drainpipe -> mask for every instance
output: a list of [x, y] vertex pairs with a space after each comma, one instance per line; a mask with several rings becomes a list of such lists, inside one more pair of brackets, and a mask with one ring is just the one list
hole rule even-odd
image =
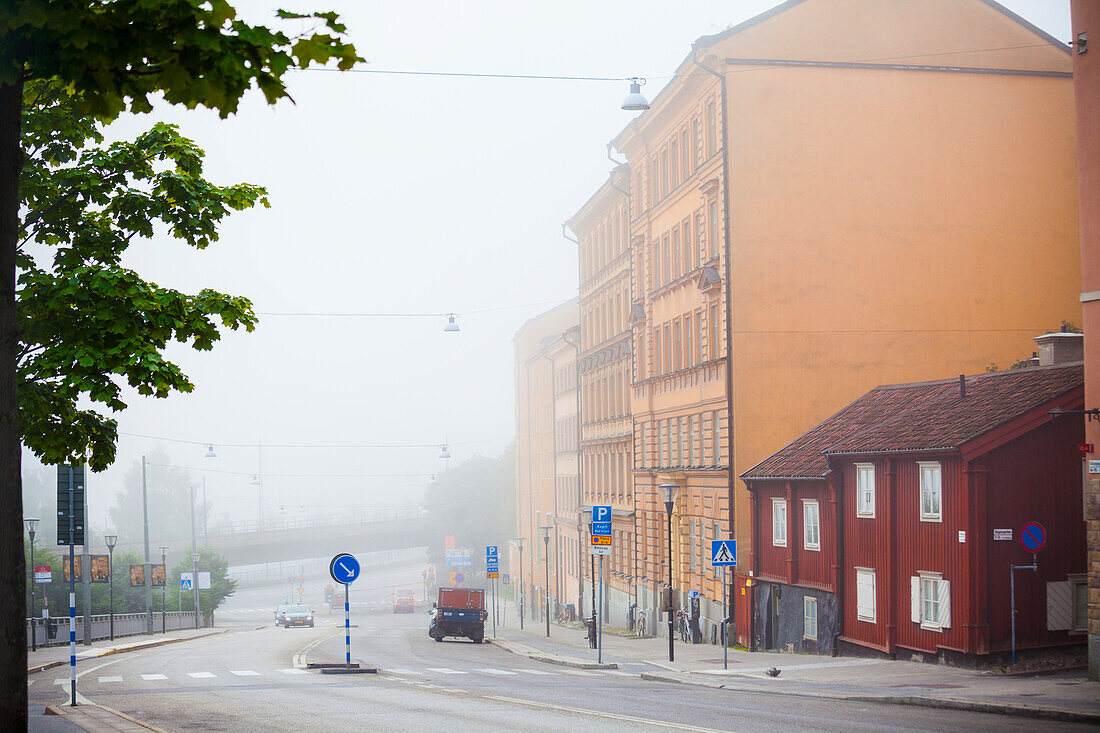
[[[556, 521], [557, 506], [556, 480], [558, 475], [557, 462], [556, 404], [556, 388], [554, 382], [554, 360], [541, 351], [535, 358], [546, 359], [550, 366], [550, 380], [551, 432], [552, 440], [551, 444], [553, 501], [553, 513]], [[550, 580], [548, 576], [546, 592], [547, 596], [546, 611], [548, 618], [554, 615], [549, 600], [549, 594], [551, 587]], [[557, 576], [558, 568], [556, 557], [557, 553], [557, 542], [555, 537], [554, 551], [555, 555], [554, 571]], [[558, 595], [558, 578], [555, 577], [554, 582], [555, 595]], [[549, 568], [549, 553], [547, 552], [546, 564]], [[560, 603], [560, 596], [554, 600]], [[557, 521], [550, 523], [555, 525]]]
[[[583, 557], [586, 546], [584, 542], [583, 529], [580, 514], [580, 508], [583, 504], [583, 488], [582, 413], [581, 390], [582, 384], [581, 377], [580, 342], [573, 343], [563, 332], [562, 338], [575, 349], [576, 411], [576, 451], [577, 473], [576, 515], [578, 548], [577, 559], [578, 597], [577, 614], [581, 615], [582, 600], [584, 595], [583, 586]], [[569, 235], [567, 224], [561, 223], [562, 237], [578, 245], [578, 309], [579, 315], [581, 302], [580, 291], [583, 273], [581, 267], [582, 259], [581, 244], [578, 238]], [[582, 328], [583, 318], [579, 318], [578, 326]]]
[[[730, 197], [727, 88], [725, 76], [721, 73], [702, 64], [696, 59], [696, 44], [692, 43], [692, 60], [695, 65], [719, 79], [721, 100], [722, 174], [722, 197], [724, 229], [723, 243], [725, 258], [724, 268], [725, 286], [725, 293], [726, 381], [728, 463], [728, 505], [730, 537], [737, 538], [735, 527], [735, 491], [733, 426], [734, 410], [732, 360], [732, 298], [730, 224]], [[754, 567], [755, 555], [749, 560]]]

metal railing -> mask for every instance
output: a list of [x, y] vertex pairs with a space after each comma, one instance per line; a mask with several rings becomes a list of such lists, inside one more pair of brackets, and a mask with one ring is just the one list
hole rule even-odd
[[[69, 617], [52, 617], [48, 619], [25, 619], [26, 643], [29, 650], [31, 646], [32, 621], [37, 646], [69, 644]], [[147, 630], [146, 613], [114, 614], [114, 637], [119, 637], [145, 634]], [[163, 617], [163, 630], [170, 631], [195, 627], [194, 610], [185, 612], [166, 612]], [[110, 637], [110, 614], [91, 615], [91, 640], [106, 639]], [[83, 644], [84, 632], [83, 616], [76, 616], [76, 640]], [[162, 615], [158, 612], [153, 612], [153, 631], [159, 634], [162, 630]], [[50, 638], [49, 631], [52, 626], [55, 632], [54, 638]]]
[[206, 534], [214, 536], [253, 532], [282, 531], [296, 529], [308, 529], [355, 524], [394, 521], [405, 521], [419, 519], [425, 514], [417, 507], [407, 508], [392, 508], [349, 514], [332, 515], [321, 517], [292, 518], [278, 516], [273, 519], [265, 519], [262, 524], [258, 522], [246, 522], [220, 523], [210, 527]]

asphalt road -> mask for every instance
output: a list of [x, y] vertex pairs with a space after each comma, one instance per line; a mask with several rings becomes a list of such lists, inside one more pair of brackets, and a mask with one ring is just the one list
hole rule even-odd
[[[419, 588], [419, 567], [365, 573], [352, 590], [352, 657], [362, 665], [380, 668], [378, 675], [332, 676], [303, 670], [304, 661], [344, 661], [343, 614], [319, 609], [316, 628], [275, 629], [272, 609], [288, 595], [285, 585], [241, 590], [218, 614], [216, 624], [232, 628], [227, 634], [97, 660], [78, 670], [81, 695], [171, 731], [432, 731], [436, 730], [553, 731], [628, 731], [647, 729], [690, 731], [956, 731], [961, 730], [1042, 731], [1082, 730], [1086, 727], [1021, 718], [898, 706], [743, 693], [642, 681], [637, 675], [648, 667], [643, 662], [615, 671], [583, 671], [532, 662], [490, 645], [459, 641], [434, 642], [427, 635], [426, 603], [411, 614], [393, 615], [390, 600], [394, 587]], [[34, 705], [66, 700], [65, 687], [53, 684], [56, 669], [33, 676], [30, 694]], [[316, 580], [304, 600], [320, 599], [322, 581]]]

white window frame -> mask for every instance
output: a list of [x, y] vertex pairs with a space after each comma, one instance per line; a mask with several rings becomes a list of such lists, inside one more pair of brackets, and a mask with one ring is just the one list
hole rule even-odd
[[[877, 593], [877, 586], [875, 569], [867, 568], [855, 567], [857, 615], [857, 620], [873, 623], [877, 623], [877, 601], [876, 597]], [[866, 605], [862, 609], [859, 604], [859, 596], [860, 580], [861, 576], [870, 578], [871, 591], [870, 604], [870, 613], [865, 613]]]
[[[816, 597], [808, 595], [804, 597], [804, 638], [817, 641], [818, 637], [818, 606]], [[812, 623], [812, 634], [810, 629]]]
[[[1076, 633], [1087, 632], [1088, 616], [1088, 589], [1087, 574], [1075, 574], [1066, 576], [1071, 585], [1071, 593], [1072, 615], [1070, 631]], [[1085, 592], [1086, 602], [1084, 610], [1084, 617], [1079, 620], [1077, 612], [1077, 593], [1079, 587], [1083, 587]]]
[[[819, 501], [816, 499], [802, 499], [803, 509], [804, 549], [819, 551], [821, 544], [820, 511]], [[810, 523], [811, 513], [814, 521]], [[812, 506], [812, 512], [809, 510]]]
[[873, 463], [855, 463], [856, 485], [856, 517], [875, 518], [875, 472]]
[[[920, 625], [922, 629], [937, 632], [941, 632], [949, 626], [950, 612], [950, 587], [944, 579], [942, 573], [930, 572], [918, 572], [920, 593]], [[934, 609], [934, 618], [930, 618], [929, 609]], [[941, 603], [946, 592], [946, 608]]]
[[[920, 522], [942, 522], [943, 512], [942, 467], [939, 461], [932, 462], [917, 462], [919, 477], [920, 493], [919, 497], [920, 503]], [[936, 504], [935, 511], [925, 511], [925, 500], [926, 494], [936, 497]], [[930, 486], [926, 480], [931, 476], [935, 477], [935, 486]]]
[[[785, 498], [780, 498], [772, 497], [772, 546], [787, 547], [787, 502]], [[782, 537], [777, 530], [781, 528], [782, 532]], [[778, 521], [781, 513], [781, 525]]]

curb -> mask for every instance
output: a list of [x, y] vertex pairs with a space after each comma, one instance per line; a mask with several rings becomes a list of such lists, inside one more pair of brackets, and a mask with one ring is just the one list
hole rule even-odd
[[[167, 731], [122, 712], [96, 703], [86, 702], [77, 706], [75, 710], [80, 711], [89, 707], [97, 708], [110, 715], [115, 716], [133, 724], [158, 733], [170, 733]], [[74, 712], [74, 709], [64, 706], [45, 706], [45, 714], [58, 716], [69, 720], [79, 727], [83, 727], [80, 723], [71, 719], [81, 717], [81, 712]]]
[[486, 638], [485, 642], [495, 645], [515, 655], [525, 657], [535, 661], [578, 669], [607, 669], [611, 670], [618, 669], [618, 663], [599, 663], [577, 658], [546, 654], [534, 648], [519, 643], [501, 639], [492, 639]]
[[659, 673], [644, 672], [639, 676], [644, 680], [697, 686], [741, 692], [835, 700], [903, 705], [940, 709], [957, 710], [1069, 722], [1100, 724], [1100, 713], [1093, 713], [1002, 703], [985, 702], [952, 698], [940, 698], [924, 696], [883, 696], [821, 692], [785, 689], [769, 689], [762, 687], [681, 678]]
[[[194, 640], [220, 634], [227, 633], [230, 629], [217, 629], [206, 633], [183, 638], [175, 638], [136, 643], [131, 645], [121, 647], [105, 649], [101, 653], [84, 656], [77, 661], [94, 659], [126, 652], [142, 650], [170, 644]], [[64, 659], [40, 664], [27, 668], [27, 675], [35, 674], [48, 669], [69, 664], [69, 659]]]

